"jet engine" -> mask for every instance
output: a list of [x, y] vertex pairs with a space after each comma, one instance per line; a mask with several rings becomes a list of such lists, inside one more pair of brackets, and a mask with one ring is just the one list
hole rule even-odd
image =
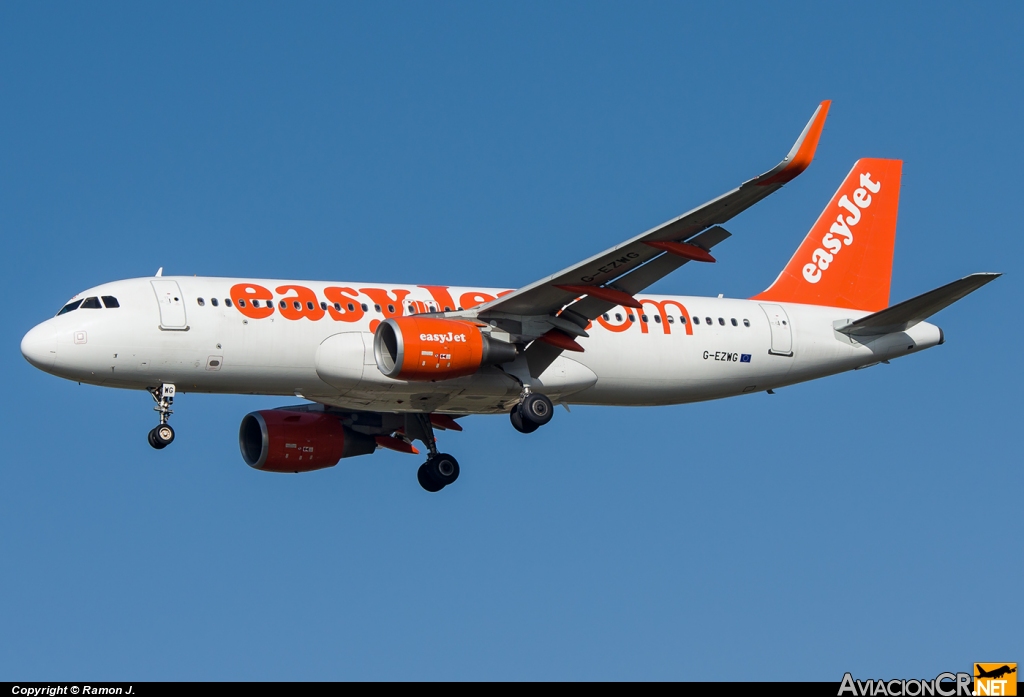
[[493, 339], [482, 333], [477, 325], [469, 321], [411, 316], [387, 319], [377, 327], [373, 344], [376, 363], [381, 373], [388, 377], [413, 381], [429, 381], [455, 378], [473, 374], [482, 366], [504, 363], [514, 360], [517, 354], [515, 346], [509, 343]]
[[334, 466], [343, 458], [372, 453], [376, 447], [374, 439], [346, 428], [335, 416], [322, 412], [306, 412], [287, 410], [262, 410], [245, 415], [240, 425], [239, 442], [241, 453], [246, 463], [255, 469], [274, 472], [305, 472]]

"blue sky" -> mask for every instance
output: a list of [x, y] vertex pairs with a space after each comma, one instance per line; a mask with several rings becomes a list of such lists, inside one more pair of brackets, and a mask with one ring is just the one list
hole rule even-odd
[[[1022, 13], [1018, 4], [919, 4], [448, 3], [0, 4], [0, 282], [4, 299], [0, 491], [0, 679], [840, 679], [848, 669], [859, 677], [929, 677], [979, 661], [1022, 661], [1021, 554], [1021, 329]], [[514, 431], [505, 417], [473, 417], [441, 443], [463, 463], [460, 481], [441, 495], [427, 496], [414, 481], [418, 458], [386, 451], [304, 476], [273, 476], [248, 469], [237, 451], [237, 424], [247, 411], [288, 403], [274, 398], [185, 395], [176, 401], [174, 446], [159, 453], [145, 443], [154, 418], [148, 394], [79, 386], [36, 371], [19, 354], [20, 337], [76, 292], [104, 281], [155, 273], [426, 283], [523, 285], [672, 217], [775, 165], [821, 99], [834, 100], [816, 160], [804, 176], [727, 225], [735, 236], [715, 250], [720, 264], [684, 270], [658, 283], [658, 292], [749, 297], [772, 282], [856, 158], [869, 156], [905, 159], [892, 295], [894, 303], [978, 270], [1007, 275], [938, 316], [947, 344], [891, 364], [778, 391], [706, 404], [658, 408], [575, 408], [528, 437]]]

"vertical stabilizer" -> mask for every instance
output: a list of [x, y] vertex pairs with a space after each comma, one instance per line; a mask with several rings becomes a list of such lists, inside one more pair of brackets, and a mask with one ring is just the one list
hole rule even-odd
[[902, 164], [900, 160], [862, 159], [857, 162], [794, 255], [772, 286], [752, 299], [762, 301], [799, 303], [847, 308], [874, 312], [888, 307]]

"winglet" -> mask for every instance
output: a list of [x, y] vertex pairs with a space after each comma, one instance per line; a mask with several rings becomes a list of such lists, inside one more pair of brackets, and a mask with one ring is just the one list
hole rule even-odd
[[813, 159], [832, 100], [824, 100], [817, 108], [790, 151], [784, 159], [775, 168], [758, 178], [754, 183], [759, 186], [774, 184], [783, 184], [790, 181], [803, 172], [810, 164]]

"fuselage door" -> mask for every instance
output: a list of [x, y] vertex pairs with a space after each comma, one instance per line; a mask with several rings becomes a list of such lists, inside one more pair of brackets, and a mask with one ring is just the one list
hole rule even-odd
[[770, 304], [760, 304], [768, 319], [771, 332], [771, 345], [770, 354], [789, 357], [793, 357], [791, 326], [786, 312], [780, 305]]
[[184, 302], [179, 286], [176, 281], [170, 280], [153, 280], [151, 282], [158, 302], [160, 314], [160, 329], [184, 331], [188, 329]]

